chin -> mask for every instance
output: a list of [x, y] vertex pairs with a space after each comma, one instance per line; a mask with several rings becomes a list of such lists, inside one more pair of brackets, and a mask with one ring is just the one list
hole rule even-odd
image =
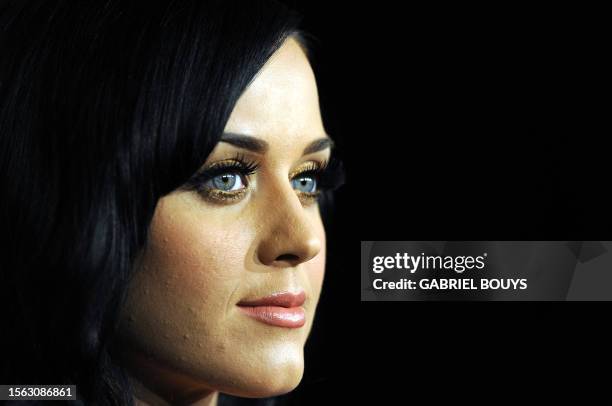
[[283, 362], [272, 362], [264, 364], [249, 364], [249, 371], [245, 370], [240, 378], [235, 381], [236, 386], [229, 387], [221, 389], [220, 391], [231, 395], [249, 398], [262, 398], [276, 396], [288, 393], [293, 390], [298, 386], [302, 379], [304, 371], [304, 364], [303, 359], [301, 356], [298, 360], [294, 358], [283, 360]]

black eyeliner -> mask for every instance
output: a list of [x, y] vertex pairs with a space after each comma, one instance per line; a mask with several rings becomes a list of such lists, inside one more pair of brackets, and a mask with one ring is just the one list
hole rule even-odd
[[333, 190], [338, 188], [344, 184], [345, 176], [342, 162], [337, 158], [333, 157], [329, 160], [322, 164], [318, 163], [313, 163], [317, 167], [310, 168], [296, 174], [293, 178], [294, 179], [301, 177], [311, 177], [315, 179], [317, 184], [317, 189], [322, 190]]
[[215, 163], [195, 174], [187, 183], [187, 187], [192, 188], [196, 188], [200, 187], [205, 183], [217, 176], [229, 173], [235, 173], [240, 175], [243, 179], [257, 171], [260, 165], [260, 164], [254, 161], [246, 159], [243, 155], [236, 155], [235, 157]]

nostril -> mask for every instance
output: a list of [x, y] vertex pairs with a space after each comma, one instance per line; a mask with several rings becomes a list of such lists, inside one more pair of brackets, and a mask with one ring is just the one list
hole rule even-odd
[[297, 255], [291, 254], [282, 254], [276, 258], [276, 261], [284, 261], [288, 262], [293, 263], [299, 260], [299, 258]]

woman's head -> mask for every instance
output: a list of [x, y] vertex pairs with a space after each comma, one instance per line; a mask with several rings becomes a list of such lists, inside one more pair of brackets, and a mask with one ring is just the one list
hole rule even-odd
[[[126, 364], [145, 384], [174, 393], [198, 397], [212, 389], [247, 397], [262, 397], [288, 392], [299, 384], [303, 371], [303, 348], [312, 324], [322, 284], [325, 264], [325, 233], [314, 193], [317, 187], [312, 171], [325, 166], [330, 156], [329, 140], [322, 125], [314, 76], [300, 45], [290, 37], [271, 58], [237, 102], [225, 127], [225, 136], [216, 146], [201, 169], [202, 179], [193, 181], [194, 187], [176, 191], [159, 200], [151, 226], [149, 240], [139, 260], [123, 315], [120, 336]], [[246, 314], [238, 303], [265, 297], [281, 292], [304, 294], [304, 320], [300, 312], [289, 314], [290, 327], [264, 323]]]
[[[296, 33], [300, 17], [275, 1], [156, 1], [143, 3], [112, 1], [27, 1], [3, 5], [0, 11], [0, 129], [2, 224], [11, 238], [5, 246], [0, 295], [9, 329], [2, 382], [76, 383], [83, 398], [128, 403], [126, 372], [139, 383], [160, 387], [161, 396], [188, 396], [212, 389], [247, 396], [267, 396], [291, 390], [299, 382], [303, 369], [302, 348], [311, 327], [323, 277], [325, 254], [325, 235], [314, 192], [331, 179], [320, 175], [331, 153], [320, 116], [315, 80]], [[271, 326], [246, 315], [236, 304], [278, 292], [305, 293], [305, 324], [295, 328]]]

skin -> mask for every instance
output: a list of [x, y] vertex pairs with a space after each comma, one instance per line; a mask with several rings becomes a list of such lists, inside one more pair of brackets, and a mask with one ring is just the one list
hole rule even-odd
[[[304, 148], [312, 141], [326, 137], [320, 112], [315, 77], [306, 56], [297, 41], [290, 36], [263, 68], [238, 101], [224, 131], [250, 135], [270, 145], [266, 153], [256, 153], [225, 142], [218, 143], [203, 167], [235, 157], [237, 152], [260, 164], [256, 174], [250, 175], [246, 193], [241, 199], [225, 203], [211, 200], [194, 191], [177, 190], [159, 200], [150, 229], [150, 241], [136, 261], [136, 270], [121, 317], [116, 354], [129, 373], [135, 387], [136, 401], [140, 404], [181, 404], [216, 405], [219, 391], [245, 397], [267, 397], [289, 392], [297, 386], [302, 378], [304, 365], [303, 350], [312, 325], [323, 282], [325, 265], [325, 234], [317, 203], [303, 200], [290, 182], [291, 174], [308, 162], [324, 162], [329, 159], [330, 148], [303, 156]], [[305, 291], [305, 326], [298, 328], [271, 326], [244, 315], [236, 305], [241, 300], [263, 297], [279, 291], [299, 292]]]

